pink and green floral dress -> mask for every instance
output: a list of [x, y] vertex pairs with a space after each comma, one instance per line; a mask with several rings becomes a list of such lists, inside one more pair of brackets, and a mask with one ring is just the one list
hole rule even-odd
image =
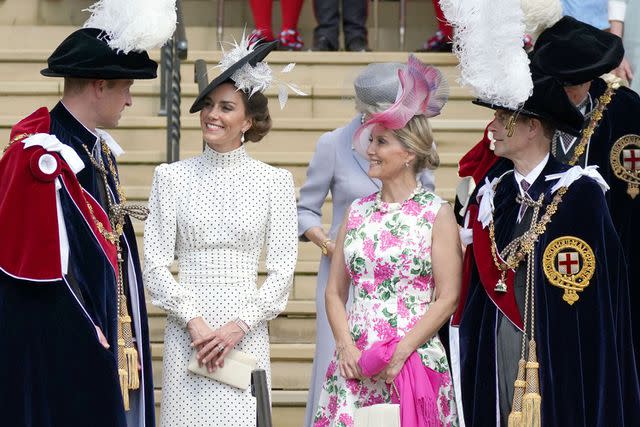
[[[348, 312], [348, 322], [352, 338], [360, 350], [368, 349], [374, 342], [405, 335], [428, 310], [434, 299], [435, 288], [432, 274], [431, 253], [432, 228], [438, 211], [444, 201], [432, 192], [419, 188], [405, 203], [382, 203], [375, 194], [354, 201], [350, 208], [344, 245], [344, 254], [348, 272], [351, 278], [353, 302]], [[353, 425], [353, 418], [356, 408], [382, 403], [392, 403], [389, 387], [383, 381], [344, 379], [339, 372], [337, 359], [335, 353], [327, 371], [314, 422], [314, 427], [349, 427]], [[444, 380], [439, 391], [437, 405], [442, 426], [457, 426], [458, 422], [449, 366], [443, 346], [437, 334], [417, 350], [425, 366], [443, 374]]]

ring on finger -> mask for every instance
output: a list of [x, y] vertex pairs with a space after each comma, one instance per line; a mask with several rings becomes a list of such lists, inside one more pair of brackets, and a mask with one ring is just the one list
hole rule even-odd
[[217, 347], [218, 353], [222, 353], [224, 351], [225, 347], [223, 344], [219, 344]]

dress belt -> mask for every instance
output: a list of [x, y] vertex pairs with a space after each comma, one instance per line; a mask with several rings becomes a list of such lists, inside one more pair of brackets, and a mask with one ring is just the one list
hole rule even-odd
[[222, 286], [227, 286], [231, 287], [251, 284], [255, 284], [257, 281], [257, 275], [240, 271], [223, 271], [217, 270], [187, 269], [180, 269], [178, 275], [178, 281], [184, 284]]

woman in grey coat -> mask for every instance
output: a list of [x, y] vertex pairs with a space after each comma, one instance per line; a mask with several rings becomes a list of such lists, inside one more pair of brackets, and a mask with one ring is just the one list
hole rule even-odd
[[[352, 147], [352, 140], [365, 115], [384, 110], [395, 101], [399, 86], [398, 69], [405, 65], [400, 63], [379, 63], [369, 65], [359, 74], [354, 82], [356, 107], [359, 113], [350, 123], [345, 126], [326, 133], [319, 138], [314, 155], [307, 170], [307, 179], [300, 191], [298, 206], [298, 233], [301, 241], [312, 241], [323, 254], [318, 273], [316, 291], [316, 343], [312, 375], [310, 384], [305, 417], [305, 427], [311, 426], [321, 388], [327, 368], [335, 349], [334, 339], [326, 315], [324, 295], [334, 246], [334, 240], [347, 208], [355, 199], [379, 191], [381, 183], [376, 179], [369, 178], [367, 173], [369, 166], [368, 160], [360, 156]], [[330, 190], [333, 206], [331, 227], [327, 234], [323, 228], [321, 209]], [[423, 186], [434, 191], [434, 180], [432, 171], [425, 171], [419, 176]]]

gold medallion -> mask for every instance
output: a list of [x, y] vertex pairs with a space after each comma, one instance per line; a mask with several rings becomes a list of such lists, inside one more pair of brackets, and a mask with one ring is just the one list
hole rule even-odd
[[595, 271], [595, 256], [593, 251], [586, 242], [576, 237], [570, 236], [563, 236], [552, 241], [546, 248], [543, 255], [543, 269], [546, 276], [551, 284], [560, 288], [564, 289], [563, 300], [572, 306], [579, 298], [578, 293], [584, 290], [588, 285]]
[[613, 146], [610, 153], [610, 163], [614, 174], [620, 179], [628, 183], [627, 193], [633, 199], [640, 194], [640, 135], [628, 134], [618, 139]]

